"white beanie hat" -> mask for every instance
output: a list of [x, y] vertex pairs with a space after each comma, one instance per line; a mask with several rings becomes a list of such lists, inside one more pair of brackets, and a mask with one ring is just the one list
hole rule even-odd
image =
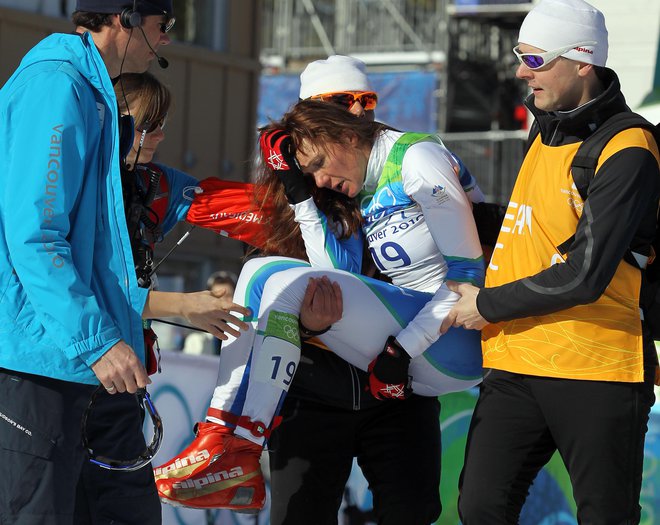
[[548, 51], [587, 41], [596, 41], [595, 45], [581, 46], [567, 52], [562, 55], [566, 58], [599, 66], [606, 66], [608, 51], [608, 33], [602, 12], [583, 0], [542, 0], [526, 16], [520, 29], [518, 42]]
[[371, 91], [367, 76], [365, 63], [358, 59], [352, 57], [340, 55], [333, 55], [324, 60], [319, 60], [309, 63], [300, 76], [301, 85], [299, 99], [306, 99], [312, 96], [327, 93], [341, 91]]

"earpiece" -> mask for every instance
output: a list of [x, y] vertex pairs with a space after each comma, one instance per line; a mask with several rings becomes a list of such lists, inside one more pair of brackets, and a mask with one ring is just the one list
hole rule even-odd
[[132, 29], [141, 26], [142, 21], [142, 17], [140, 13], [137, 9], [137, 0], [134, 0], [132, 8], [125, 8], [120, 14], [120, 23], [124, 28], [128, 29]]
[[142, 17], [140, 13], [133, 8], [125, 8], [120, 15], [120, 22], [123, 27], [129, 29], [140, 27], [142, 22]]

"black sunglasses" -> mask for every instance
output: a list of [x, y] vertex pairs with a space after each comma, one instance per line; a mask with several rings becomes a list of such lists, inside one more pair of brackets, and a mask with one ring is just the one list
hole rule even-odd
[[136, 458], [125, 460], [109, 458], [101, 455], [97, 455], [89, 446], [87, 435], [87, 422], [90, 416], [94, 404], [99, 393], [106, 389], [101, 385], [95, 390], [90, 399], [88, 406], [83, 415], [82, 422], [82, 444], [89, 454], [89, 461], [103, 468], [118, 471], [134, 471], [142, 468], [149, 464], [160, 448], [163, 437], [163, 423], [146, 389], [138, 389], [135, 395], [138, 405], [149, 414], [151, 420], [153, 425], [153, 435], [151, 443], [146, 447], [145, 451]]

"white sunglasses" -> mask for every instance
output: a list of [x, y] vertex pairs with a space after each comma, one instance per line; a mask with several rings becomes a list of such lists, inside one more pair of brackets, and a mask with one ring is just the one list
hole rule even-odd
[[585, 46], [592, 46], [598, 43], [595, 41], [585, 41], [549, 51], [543, 52], [521, 53], [519, 50], [519, 46], [514, 46], [513, 51], [520, 63], [521, 63], [531, 70], [537, 70], [547, 65], [554, 60], [564, 54], [574, 49]]

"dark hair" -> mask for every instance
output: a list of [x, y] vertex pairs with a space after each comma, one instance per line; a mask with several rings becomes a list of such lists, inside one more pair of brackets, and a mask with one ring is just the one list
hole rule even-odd
[[119, 78], [114, 87], [120, 113], [129, 114], [129, 106], [138, 106], [131, 112], [137, 129], [151, 123], [157, 122], [166, 116], [170, 109], [172, 97], [169, 89], [152, 74], [148, 72], [142, 73], [123, 73]]
[[112, 26], [112, 18], [113, 14], [103, 13], [93, 13], [82, 11], [75, 11], [72, 15], [72, 21], [75, 26], [83, 27], [93, 32], [98, 32], [103, 26]]
[[[353, 136], [358, 139], [358, 145], [373, 145], [376, 138], [383, 130], [392, 128], [383, 124], [353, 115], [341, 106], [313, 100], [303, 100], [298, 103], [278, 122], [274, 122], [261, 129], [262, 132], [274, 129], [282, 129], [290, 135], [297, 150], [305, 139], [323, 150], [328, 143], [348, 144]], [[308, 260], [299, 225], [294, 222], [294, 212], [290, 207], [282, 184], [275, 173], [262, 163], [258, 168], [255, 184], [255, 195], [259, 204], [269, 203], [270, 211], [266, 216], [266, 241], [261, 250], [266, 255], [283, 255]], [[338, 223], [340, 227], [339, 238], [348, 238], [358, 232], [362, 223], [358, 200], [326, 188], [317, 188], [312, 177], [305, 177], [312, 196], [318, 208], [323, 212], [330, 222]]]

